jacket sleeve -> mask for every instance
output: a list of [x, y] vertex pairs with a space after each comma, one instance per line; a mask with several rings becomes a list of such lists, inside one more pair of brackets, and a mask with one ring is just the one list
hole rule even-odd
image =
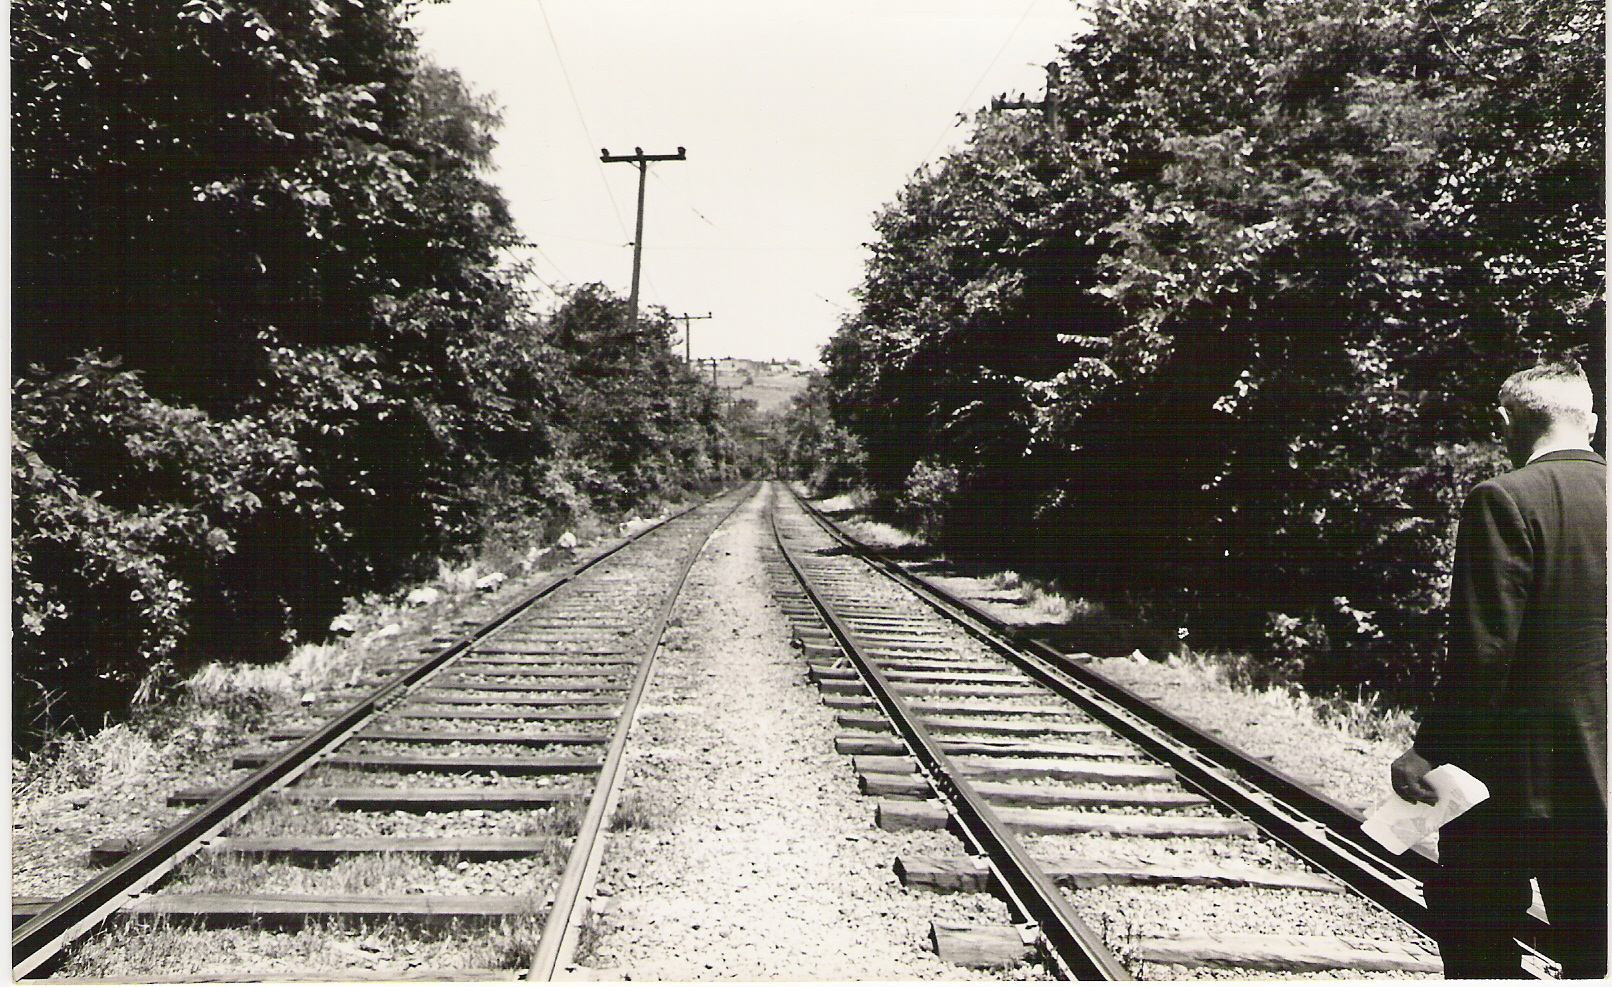
[[1447, 652], [1429, 708], [1425, 710], [1415, 743], [1416, 750], [1434, 764], [1466, 761], [1465, 755], [1482, 750], [1496, 710], [1494, 705], [1504, 694], [1532, 582], [1534, 552], [1523, 516], [1511, 496], [1498, 484], [1484, 483], [1475, 488], [1465, 503], [1459, 524], [1450, 602]]

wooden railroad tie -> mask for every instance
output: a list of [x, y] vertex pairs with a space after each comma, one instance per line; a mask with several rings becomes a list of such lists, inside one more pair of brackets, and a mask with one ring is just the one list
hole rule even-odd
[[[1225, 887], [1254, 887], [1304, 890], [1322, 893], [1345, 893], [1347, 887], [1324, 875], [1305, 871], [1268, 869], [1213, 862], [1177, 862], [1154, 864], [1069, 857], [1044, 857], [1037, 860], [1044, 873], [1060, 885], [1077, 888], [1159, 884]], [[984, 857], [915, 855], [898, 858], [894, 870], [904, 886], [939, 892], [985, 892], [991, 890], [995, 880]]]
[[[892, 680], [891, 687], [895, 693], [907, 696], [1010, 697], [1046, 696], [1046, 690], [1038, 686], [1029, 684], [951, 684]], [[817, 683], [820, 690], [826, 693], [845, 695], [868, 696], [868, 688], [858, 679], [826, 679]]]
[[[1004, 673], [1004, 667], [998, 663], [954, 661], [941, 658], [902, 658], [877, 661], [878, 667], [887, 672], [967, 673], [976, 674]], [[844, 666], [833, 659], [809, 658], [807, 671], [814, 676], [821, 674], [833, 677], [832, 673], [838, 671], [843, 678]], [[1023, 675], [1013, 675], [1013, 680], [1024, 681]]]
[[[412, 695], [411, 699], [437, 704], [461, 705], [552, 706], [620, 705], [620, 697], [595, 695], [569, 696], [532, 695], [528, 696], [468, 696], [459, 691], [425, 689]], [[454, 717], [468, 714], [454, 713]]]
[[[373, 969], [346, 968], [340, 971], [341, 983], [410, 983], [431, 984], [454, 983], [519, 982], [528, 972], [524, 969], [456, 968], [450, 969], [381, 964]], [[163, 975], [140, 974], [141, 984], [255, 983], [296, 983], [327, 984], [331, 982], [331, 973], [289, 974], [279, 969], [257, 970], [218, 966], [206, 966], [192, 973]], [[25, 978], [18, 984], [41, 985], [49, 983], [79, 985], [127, 985], [129, 977], [104, 978], [53, 978], [49, 980]]]
[[[405, 754], [349, 755], [336, 754], [320, 759], [319, 766], [369, 770], [440, 772], [454, 773], [495, 772], [502, 775], [540, 775], [593, 772], [602, 769], [602, 759], [595, 757], [477, 755], [465, 754], [430, 755]], [[244, 752], [234, 757], [233, 766], [238, 769], [262, 767], [278, 756], [278, 752]]]
[[[1189, 966], [1221, 967], [1283, 972], [1349, 971], [1403, 973], [1442, 973], [1442, 963], [1434, 953], [1415, 944], [1347, 937], [1262, 935], [1227, 935], [1173, 938], [1148, 937], [1133, 943], [1127, 951], [1131, 960]], [[1008, 969], [1034, 959], [1033, 938], [1015, 926], [972, 926], [934, 922], [930, 934], [937, 953], [943, 960], [971, 969]]]
[[[1176, 774], [1170, 767], [1139, 761], [1108, 761], [1071, 758], [1053, 759], [1021, 759], [960, 756], [952, 759], [965, 776], [986, 780], [1006, 780], [1018, 778], [1039, 778], [1077, 782], [1120, 784], [1150, 784], [1175, 782]], [[912, 757], [900, 756], [867, 755], [853, 757], [853, 768], [860, 774], [913, 774], [918, 772], [917, 762]]]
[[[954, 755], [985, 755], [1027, 758], [1076, 757], [1102, 758], [1135, 758], [1138, 752], [1134, 749], [1108, 744], [1048, 741], [1030, 742], [1011, 740], [941, 738], [938, 742], [944, 752]], [[892, 735], [864, 734], [842, 734], [835, 739], [835, 751], [841, 754], [899, 756], [907, 754], [906, 744]]]
[[576, 624], [561, 621], [552, 623], [548, 626], [533, 628], [540, 633], [507, 632], [498, 635], [489, 643], [498, 646], [522, 647], [529, 646], [543, 646], [581, 640], [605, 643], [635, 634], [638, 628], [629, 627]]
[[[395, 920], [427, 924], [469, 920], [491, 920], [514, 916], [543, 914], [545, 903], [531, 896], [405, 894], [401, 895], [347, 894], [222, 895], [157, 893], [134, 898], [113, 917], [157, 916], [194, 918], [210, 928], [251, 924], [280, 929], [295, 928], [315, 920]], [[13, 924], [33, 917], [54, 902], [50, 899], [13, 899]]]
[[[605, 631], [622, 635], [634, 633], [637, 627], [595, 617], [573, 620], [569, 620], [563, 617], [521, 617], [518, 623], [519, 631], [540, 630], [544, 631], [559, 630], [590, 630]], [[541, 639], [545, 635], [532, 635], [516, 633], [509, 636], [513, 640], [519, 640], [523, 637]]]
[[578, 661], [571, 660], [536, 663], [463, 662], [452, 665], [449, 670], [454, 674], [463, 675], [554, 678], [589, 677], [603, 677], [630, 672], [636, 665], [636, 661], [621, 659]]
[[495, 643], [478, 643], [469, 650], [479, 661], [524, 661], [530, 656], [551, 655], [573, 657], [589, 655], [600, 656], [625, 655], [633, 653], [627, 647], [580, 642], [526, 642], [500, 641]]
[[[928, 670], [906, 670], [899, 667], [899, 662], [879, 662], [880, 669], [891, 682], [924, 683], [962, 682], [980, 684], [1029, 686], [1024, 675], [996, 670], [978, 671], [966, 669]], [[837, 681], [860, 681], [860, 674], [853, 668], [813, 665], [808, 671], [809, 678], [821, 687]], [[946, 663], [928, 663], [944, 669]]]
[[1444, 968], [1436, 953], [1415, 943], [1347, 937], [1300, 935], [1231, 934], [1172, 938], [1144, 938], [1131, 949], [1135, 960], [1190, 966], [1224, 967], [1270, 971], [1301, 972], [1341, 970], [1440, 974]]
[[[996, 815], [1010, 828], [1025, 833], [1044, 835], [1093, 833], [1155, 838], [1194, 837], [1255, 837], [1259, 830], [1247, 820], [1207, 817], [1178, 817], [1120, 814], [1037, 808], [997, 808]], [[950, 824], [950, 817], [945, 807], [937, 802], [881, 799], [877, 806], [877, 823], [883, 830], [898, 831], [944, 829]]]
[[[442, 812], [474, 809], [492, 811], [545, 808], [586, 799], [589, 793], [586, 789], [566, 786], [526, 789], [501, 787], [425, 788], [406, 789], [402, 788], [346, 786], [306, 786], [299, 785], [273, 792], [273, 798], [302, 803], [327, 803], [333, 808], [345, 810], [376, 811]], [[170, 807], [205, 804], [222, 793], [222, 789], [190, 789], [171, 794], [166, 801]]]
[[617, 718], [616, 713], [596, 710], [508, 709], [481, 709], [447, 708], [424, 706], [407, 706], [388, 710], [383, 716], [402, 719], [496, 720], [517, 721], [614, 722]]
[[[324, 861], [344, 856], [401, 853], [469, 860], [497, 860], [537, 855], [552, 850], [554, 840], [548, 837], [509, 837], [474, 835], [441, 837], [323, 837], [301, 836], [267, 837], [221, 837], [205, 842], [203, 851], [209, 853], [271, 856], [305, 862]], [[111, 863], [137, 850], [143, 843], [138, 839], [119, 838], [98, 842], [91, 850], [92, 862]]]
[[[880, 612], [854, 609], [849, 610], [839, 605], [833, 605], [833, 613], [841, 625], [859, 637], [869, 638], [880, 637], [903, 637], [916, 640], [931, 641], [949, 640], [951, 636], [950, 628], [929, 618], [894, 617]], [[809, 629], [814, 625], [809, 623], [805, 626]]]
[[[517, 732], [483, 732], [428, 730], [365, 730], [352, 735], [351, 740], [361, 741], [434, 744], [473, 744], [537, 746], [558, 745], [591, 745], [608, 743], [611, 738], [608, 734], [596, 732], [556, 731]], [[307, 736], [307, 731], [275, 731], [268, 735], [268, 741], [294, 741]]]
[[1035, 960], [1037, 955], [1036, 938], [1033, 931], [1010, 925], [972, 926], [936, 921], [931, 925], [931, 943], [937, 956], [943, 961], [969, 969], [1010, 969]]
[[[1069, 717], [1069, 707], [1049, 704], [1037, 704], [994, 702], [975, 702], [957, 698], [916, 696], [908, 700], [908, 704], [915, 712], [925, 715], [995, 715]], [[867, 695], [837, 695], [825, 693], [822, 697], [823, 704], [833, 709], [867, 712], [879, 711], [878, 703]]]
[[[581, 661], [571, 660], [539, 663], [527, 662], [469, 661], [448, 665], [447, 672], [460, 675], [543, 678], [597, 678], [620, 674], [633, 668], [636, 662], [623, 659]], [[392, 666], [374, 669], [376, 681], [381, 681], [412, 670], [411, 666]]]
[[[1089, 736], [1095, 734], [1113, 736], [1108, 728], [1093, 722], [1069, 722], [1065, 720], [1000, 720], [924, 715], [917, 718], [933, 733], [962, 732], [966, 733], [1028, 736], [1052, 734]], [[836, 718], [839, 726], [846, 729], [891, 734], [892, 728], [887, 718], [881, 714], [841, 713]]]
[[[1054, 808], [1077, 808], [1101, 806], [1122, 806], [1167, 809], [1207, 806], [1210, 801], [1200, 795], [1172, 788], [1114, 788], [1092, 789], [982, 781], [972, 781], [971, 785], [977, 793], [992, 803], [1011, 806]], [[859, 777], [860, 789], [863, 795], [915, 799], [933, 799], [935, 794], [927, 779], [918, 774], [864, 774]]]
[[534, 693], [545, 694], [550, 692], [587, 693], [605, 693], [624, 692], [627, 686], [625, 679], [596, 676], [587, 677], [575, 676], [566, 681], [538, 683], [524, 682], [492, 682], [472, 681], [456, 676], [431, 683], [431, 691], [515, 693]]

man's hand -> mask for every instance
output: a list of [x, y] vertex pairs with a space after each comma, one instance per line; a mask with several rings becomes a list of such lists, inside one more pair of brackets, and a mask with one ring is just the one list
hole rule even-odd
[[1425, 779], [1426, 774], [1434, 767], [1412, 747], [1398, 757], [1391, 766], [1391, 781], [1394, 792], [1406, 801], [1436, 803], [1439, 797], [1437, 792]]

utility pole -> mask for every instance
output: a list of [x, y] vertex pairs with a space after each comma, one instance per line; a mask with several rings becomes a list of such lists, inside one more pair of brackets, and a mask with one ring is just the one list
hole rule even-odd
[[993, 111], [1012, 109], [1039, 109], [1043, 111], [1048, 129], [1056, 136], [1060, 131], [1060, 119], [1056, 95], [1058, 86], [1061, 82], [1061, 67], [1057, 61], [1047, 63], [1045, 67], [1047, 78], [1045, 94], [1041, 101], [1030, 101], [1022, 98], [1017, 100], [1007, 100], [1000, 97], [993, 98], [991, 106]]
[[631, 155], [612, 156], [607, 149], [601, 149], [601, 161], [605, 163], [627, 162], [636, 164], [640, 172], [639, 177], [632, 275], [629, 305], [633, 329], [637, 328], [640, 277], [644, 219], [645, 191], [648, 163], [654, 161], [686, 160], [685, 148], [679, 146], [675, 155], [647, 155], [641, 147], [635, 147], [635, 153]]
[[683, 320], [685, 327], [685, 363], [692, 366], [691, 351], [691, 320], [704, 320], [713, 318], [712, 312], [704, 315], [695, 315], [687, 314], [670, 316], [671, 318]]

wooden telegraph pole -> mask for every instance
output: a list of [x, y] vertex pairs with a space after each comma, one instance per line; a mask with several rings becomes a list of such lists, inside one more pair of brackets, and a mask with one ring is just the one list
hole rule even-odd
[[682, 320], [685, 326], [685, 363], [692, 367], [691, 350], [691, 320], [703, 320], [710, 319], [714, 316], [709, 312], [704, 315], [696, 315], [686, 314], [670, 316], [671, 318]]
[[685, 148], [678, 146], [676, 154], [664, 155], [646, 155], [641, 147], [635, 147], [635, 154], [629, 155], [611, 156], [607, 149], [601, 150], [601, 161], [605, 163], [626, 162], [637, 164], [640, 173], [638, 186], [636, 228], [634, 244], [632, 277], [629, 303], [633, 328], [637, 327], [643, 233], [647, 164], [652, 161], [686, 160]]
[[1061, 67], [1057, 61], [1047, 63], [1045, 67], [1047, 78], [1046, 89], [1042, 101], [1031, 101], [1023, 99], [1009, 100], [998, 97], [992, 99], [992, 111], [1015, 109], [1039, 109], [1043, 112], [1046, 125], [1055, 135], [1060, 131], [1060, 119], [1057, 98], [1057, 89], [1061, 82]]

